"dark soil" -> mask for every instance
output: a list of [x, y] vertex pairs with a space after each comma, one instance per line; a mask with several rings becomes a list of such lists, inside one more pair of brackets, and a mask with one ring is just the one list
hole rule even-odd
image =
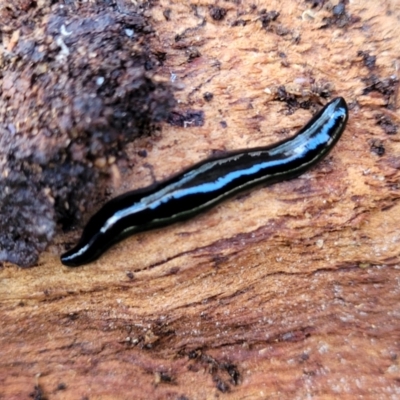
[[0, 54], [0, 261], [8, 261], [23, 266], [32, 266], [60, 228], [67, 229], [81, 219], [83, 213], [93, 205], [93, 198], [104, 196], [110, 166], [125, 158], [124, 145], [141, 135], [150, 133], [158, 122], [166, 119], [175, 103], [170, 87], [154, 77], [157, 68], [163, 60], [148, 46], [149, 35], [153, 35], [153, 29], [144, 15], [145, 10], [122, 0], [84, 4], [72, 1], [57, 2], [49, 0], [30, 1], [21, 0], [0, 4], [0, 37], [5, 47]]

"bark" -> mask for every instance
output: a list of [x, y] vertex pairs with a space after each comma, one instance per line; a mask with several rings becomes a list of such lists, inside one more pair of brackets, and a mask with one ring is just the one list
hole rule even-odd
[[137, 398], [184, 399], [235, 398], [316, 398], [359, 397], [389, 398], [399, 396], [400, 313], [399, 298], [400, 146], [397, 131], [399, 119], [397, 103], [400, 5], [397, 1], [336, 3], [286, 0], [246, 2], [182, 1], [160, 0], [148, 11], [158, 35], [152, 38], [151, 47], [167, 54], [161, 73], [182, 89], [175, 94], [180, 104], [169, 125], [164, 124], [161, 134], [138, 139], [127, 149], [134, 167], [115, 190], [115, 194], [167, 177], [218, 150], [256, 147], [285, 138], [301, 127], [327, 96], [343, 95], [351, 107], [347, 130], [329, 157], [303, 176], [239, 196], [190, 221], [132, 237], [118, 244], [93, 264], [71, 270], [61, 265], [58, 257], [65, 244], [78, 240], [80, 230], [63, 235], [42, 255], [38, 266], [27, 270], [5, 263], [0, 271], [0, 377], [2, 398], [94, 399]]

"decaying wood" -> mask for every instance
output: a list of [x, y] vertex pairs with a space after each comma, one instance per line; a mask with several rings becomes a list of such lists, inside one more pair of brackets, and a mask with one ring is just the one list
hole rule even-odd
[[[241, 195], [186, 223], [134, 236], [115, 246], [95, 263], [71, 270], [61, 266], [58, 256], [65, 242], [77, 240], [79, 231], [64, 236], [40, 258], [40, 265], [28, 270], [5, 264], [1, 271], [0, 394], [5, 398], [94, 399], [135, 398], [207, 399], [212, 398], [322, 398], [353, 397], [394, 398], [400, 395], [399, 371], [400, 337], [399, 225], [400, 217], [400, 143], [395, 132], [398, 125], [397, 82], [400, 4], [395, 1], [354, 1], [346, 5], [346, 14], [340, 19], [327, 4], [311, 8], [312, 2], [288, 0], [243, 2], [185, 1], [160, 0], [150, 10], [158, 36], [153, 45], [167, 54], [162, 73], [183, 88], [176, 95], [180, 102], [177, 112], [184, 114], [189, 110], [205, 113], [203, 127], [186, 120], [183, 127], [164, 125], [161, 135], [137, 140], [129, 149], [134, 167], [116, 193], [166, 177], [218, 150], [252, 147], [274, 142], [295, 132], [310, 118], [311, 112], [296, 106], [304, 100], [316, 104], [323, 90], [346, 97], [352, 111], [347, 130], [331, 155], [313, 170], [297, 179]], [[277, 18], [260, 10], [281, 12]]]

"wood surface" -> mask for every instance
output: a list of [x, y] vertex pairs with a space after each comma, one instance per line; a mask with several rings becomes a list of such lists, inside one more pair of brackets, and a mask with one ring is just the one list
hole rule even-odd
[[[350, 107], [350, 119], [344, 135], [328, 158], [299, 178], [242, 194], [187, 222], [132, 237], [115, 246], [95, 263], [69, 270], [58, 261], [65, 243], [78, 240], [80, 231], [58, 236], [35, 268], [23, 269], [5, 263], [0, 271], [0, 399], [183, 399], [256, 399], [355, 398], [394, 399], [400, 397], [400, 232], [400, 136], [395, 134], [399, 120], [397, 89], [400, 47], [399, 1], [351, 1], [346, 5], [347, 21], [332, 21], [332, 9], [297, 0], [234, 2], [159, 0], [147, 11], [157, 33], [151, 45], [167, 56], [159, 75], [175, 82], [179, 111], [195, 110], [204, 112], [204, 125], [186, 123], [184, 128], [165, 124], [159, 134], [139, 139], [129, 146], [129, 154], [134, 165], [131, 174], [116, 180], [115, 194], [150, 184], [155, 179], [164, 179], [216, 151], [255, 147], [272, 143], [294, 134], [311, 116], [317, 108], [303, 109], [278, 100], [280, 85], [299, 102], [309, 100], [315, 105], [327, 102], [320, 95], [322, 88], [329, 88], [331, 96], [344, 96]], [[263, 26], [261, 9], [280, 12], [276, 20]], [[222, 20], [212, 7], [217, 5], [227, 11]], [[204, 99], [205, 92], [214, 94], [210, 102]], [[138, 155], [140, 149], [148, 152], [145, 158]]]

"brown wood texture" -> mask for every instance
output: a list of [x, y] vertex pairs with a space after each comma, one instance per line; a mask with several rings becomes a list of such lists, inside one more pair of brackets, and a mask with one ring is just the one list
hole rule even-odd
[[[190, 221], [132, 237], [115, 246], [98, 261], [83, 267], [68, 270], [58, 260], [64, 242], [77, 240], [79, 231], [62, 237], [41, 257], [39, 266], [25, 270], [6, 263], [0, 271], [0, 399], [44, 398], [53, 399], [222, 399], [297, 398], [400, 398], [400, 282], [399, 275], [400, 231], [400, 136], [386, 134], [382, 118], [395, 129], [400, 117], [396, 100], [396, 86], [389, 96], [380, 86], [368, 87], [368, 77], [396, 83], [400, 50], [400, 3], [396, 1], [351, 1], [345, 7], [350, 19], [347, 24], [333, 23], [322, 29], [332, 12], [303, 1], [287, 0], [247, 2], [218, 2], [227, 12], [222, 20], [212, 19], [214, 1], [160, 0], [148, 11], [158, 34], [152, 45], [168, 55], [160, 75], [175, 80], [180, 110], [203, 110], [205, 125], [180, 127], [163, 125], [161, 135], [137, 140], [130, 149], [136, 186], [146, 186], [155, 177], [160, 180], [209, 155], [211, 151], [253, 147], [275, 142], [294, 133], [312, 116], [310, 110], [298, 109], [291, 115], [285, 102], [276, 101], [275, 92], [282, 85], [299, 99], [316, 98], [321, 86], [329, 84], [333, 95], [344, 95], [351, 107], [348, 128], [329, 157], [300, 178], [255, 190], [235, 198]], [[259, 11], [264, 8], [281, 12], [276, 20], [263, 29]], [[133, 188], [131, 176], [123, 176], [116, 193]], [[376, 67], [366, 66], [366, 53], [376, 56]], [[206, 91], [214, 94], [210, 103], [202, 98]], [[138, 157], [138, 150], [147, 150], [147, 158]], [[386, 153], [377, 156], [375, 149], [384, 147]]]

